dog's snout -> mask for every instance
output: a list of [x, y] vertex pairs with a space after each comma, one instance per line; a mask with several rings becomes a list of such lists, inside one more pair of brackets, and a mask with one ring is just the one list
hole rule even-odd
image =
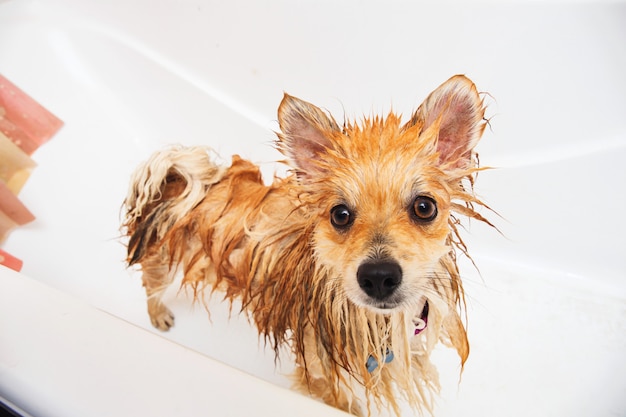
[[357, 271], [357, 280], [360, 287], [367, 295], [376, 300], [383, 300], [390, 296], [395, 291], [402, 281], [402, 270], [399, 264], [395, 262], [385, 261], [380, 261], [376, 262], [367, 262], [360, 265]]

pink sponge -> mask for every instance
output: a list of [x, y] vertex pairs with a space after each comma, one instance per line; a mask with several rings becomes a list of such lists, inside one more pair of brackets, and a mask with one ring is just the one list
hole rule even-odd
[[0, 131], [8, 137], [25, 152], [30, 155], [41, 145], [49, 140], [61, 127], [63, 122], [0, 74]]

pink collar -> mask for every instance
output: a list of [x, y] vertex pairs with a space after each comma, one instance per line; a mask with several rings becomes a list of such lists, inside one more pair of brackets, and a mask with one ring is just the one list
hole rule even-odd
[[428, 301], [426, 300], [422, 311], [420, 315], [413, 318], [414, 330], [414, 336], [419, 334], [426, 329], [428, 321], [429, 305]]

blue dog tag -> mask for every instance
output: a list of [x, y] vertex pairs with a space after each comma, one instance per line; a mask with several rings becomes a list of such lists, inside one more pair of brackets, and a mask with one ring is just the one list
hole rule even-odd
[[[371, 373], [379, 366], [378, 361], [371, 355], [370, 355], [367, 360], [366, 365], [368, 372]], [[394, 355], [393, 352], [388, 349], [387, 348], [386, 353], [384, 359], [385, 363], [389, 363], [394, 359]]]

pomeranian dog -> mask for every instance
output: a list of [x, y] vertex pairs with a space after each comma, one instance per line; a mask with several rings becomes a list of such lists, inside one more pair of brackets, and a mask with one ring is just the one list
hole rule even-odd
[[183, 286], [190, 286], [198, 299], [204, 290], [221, 290], [232, 303], [237, 298], [262, 337], [277, 351], [287, 345], [296, 360], [295, 387], [333, 406], [360, 415], [381, 407], [400, 414], [399, 401], [405, 401], [420, 412], [432, 410], [433, 397], [439, 388], [437, 373], [428, 356], [439, 340], [457, 350], [462, 367], [470, 350], [461, 314], [465, 298], [456, 259], [457, 252], [468, 253], [459, 233], [459, 214], [488, 223], [474, 208], [485, 205], [474, 195], [473, 186], [479, 167], [474, 149], [486, 126], [484, 103], [472, 81], [458, 74], [433, 91], [405, 124], [397, 114], [338, 124], [328, 113], [311, 104], [286, 94], [277, 110], [280, 130], [276, 144], [293, 170], [287, 178], [275, 178], [271, 185], [264, 185], [257, 165], [233, 155], [230, 167], [216, 165], [207, 147], [173, 147], [156, 153], [134, 172], [124, 207], [123, 232], [128, 238], [128, 265], [140, 264], [151, 323], [160, 330], [169, 330], [175, 319], [160, 298], [178, 270], [183, 273]]

